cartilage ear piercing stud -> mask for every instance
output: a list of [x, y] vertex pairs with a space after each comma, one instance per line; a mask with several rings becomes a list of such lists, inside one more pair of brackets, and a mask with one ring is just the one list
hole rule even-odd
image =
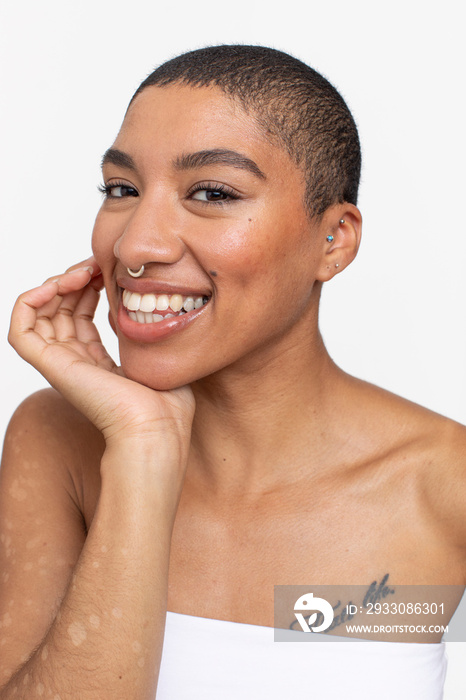
[[339, 223], [342, 225], [346, 223], [344, 219], [340, 219]]
[[328, 235], [326, 238], [326, 239], [329, 243], [333, 242], [334, 238], [334, 236], [332, 235]]
[[127, 268], [129, 275], [135, 278], [141, 277], [144, 272], [144, 265], [142, 265], [139, 270], [135, 271], [129, 268]]
[[335, 268], [339, 268], [339, 263], [335, 263]]

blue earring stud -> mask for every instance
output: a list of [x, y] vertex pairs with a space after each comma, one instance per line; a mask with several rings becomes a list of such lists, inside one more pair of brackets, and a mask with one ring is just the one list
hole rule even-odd
[[328, 235], [326, 238], [326, 239], [329, 243], [333, 242], [334, 238], [334, 236], [332, 235]]

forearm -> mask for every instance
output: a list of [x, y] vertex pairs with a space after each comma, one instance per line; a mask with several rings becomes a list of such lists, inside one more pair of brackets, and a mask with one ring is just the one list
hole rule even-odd
[[104, 457], [102, 468], [102, 488], [98, 506], [87, 538], [67, 592], [46, 637], [31, 657], [0, 692], [0, 700], [35, 697], [42, 695], [66, 699], [98, 700], [154, 700], [163, 640], [171, 533], [184, 470], [177, 464], [152, 469], [145, 463], [148, 459], [158, 460], [160, 456], [125, 452], [118, 455], [114, 452]]

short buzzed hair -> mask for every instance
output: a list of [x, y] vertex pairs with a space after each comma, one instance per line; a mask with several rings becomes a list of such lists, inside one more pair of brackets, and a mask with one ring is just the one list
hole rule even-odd
[[149, 86], [163, 87], [173, 84], [184, 84], [195, 87], [216, 86], [229, 96], [238, 100], [247, 112], [251, 111], [266, 135], [279, 142], [299, 168], [303, 171], [306, 182], [304, 203], [311, 216], [319, 217], [332, 205], [345, 202], [356, 204], [361, 166], [361, 152], [356, 124], [344, 100], [335, 88], [320, 74], [299, 60], [281, 51], [261, 46], [235, 45], [221, 45], [208, 47], [186, 53], [164, 63], [150, 74], [141, 84], [131, 100]]

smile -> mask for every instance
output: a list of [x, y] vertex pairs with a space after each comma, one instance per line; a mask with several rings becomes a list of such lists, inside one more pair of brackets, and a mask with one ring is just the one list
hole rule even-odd
[[129, 317], [134, 321], [141, 324], [148, 324], [157, 323], [176, 316], [181, 316], [204, 306], [210, 300], [205, 296], [185, 296], [176, 293], [171, 295], [163, 294], [156, 295], [152, 293], [142, 294], [125, 289], [124, 288], [122, 296], [122, 305], [127, 311]]

